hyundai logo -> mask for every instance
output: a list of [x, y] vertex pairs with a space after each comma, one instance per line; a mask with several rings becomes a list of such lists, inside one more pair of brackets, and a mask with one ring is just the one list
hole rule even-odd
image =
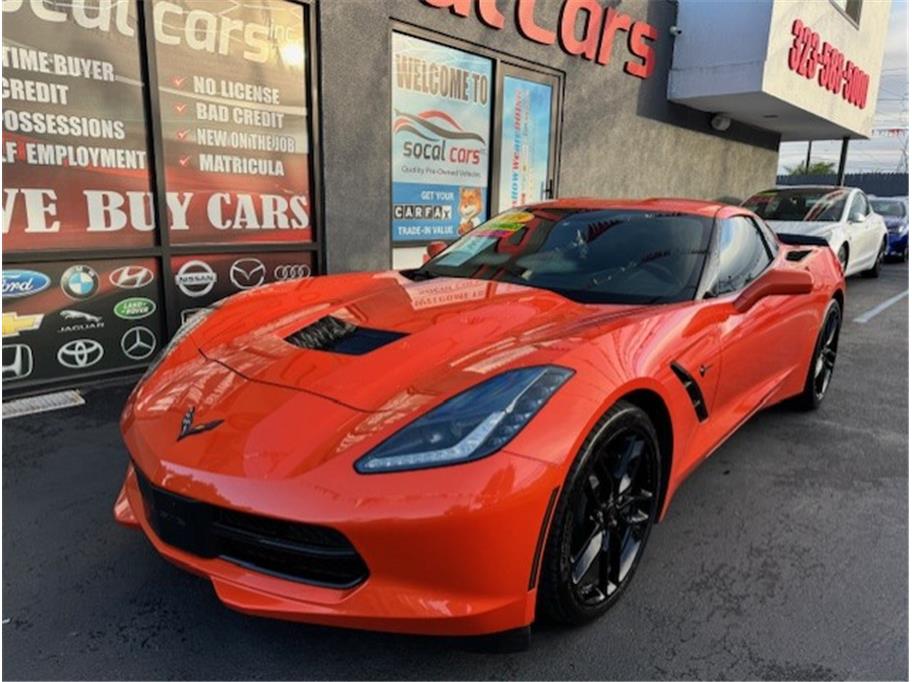
[[254, 288], [263, 284], [266, 276], [266, 269], [264, 264], [259, 260], [255, 258], [244, 258], [235, 261], [231, 266], [229, 272], [231, 282], [238, 288], [243, 290]]
[[154, 278], [152, 271], [148, 268], [142, 266], [128, 265], [116, 269], [108, 276], [112, 284], [120, 288], [129, 289], [134, 289], [143, 287], [151, 283]]
[[14, 298], [28, 296], [46, 289], [51, 284], [51, 279], [46, 275], [40, 272], [29, 270], [13, 270], [2, 270], [2, 298]]
[[67, 343], [60, 347], [57, 353], [57, 357], [59, 364], [66, 368], [75, 369], [83, 369], [97, 364], [102, 358], [104, 354], [104, 350], [101, 344], [97, 341], [90, 339], [77, 339]]

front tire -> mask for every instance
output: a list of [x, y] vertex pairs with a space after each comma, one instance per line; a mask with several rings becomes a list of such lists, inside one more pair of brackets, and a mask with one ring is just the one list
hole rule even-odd
[[808, 411], [817, 409], [823, 401], [831, 382], [837, 356], [839, 337], [842, 319], [842, 310], [837, 300], [831, 300], [827, 308], [810, 363], [803, 392], [795, 400], [795, 405], [798, 409]]
[[635, 573], [657, 514], [661, 477], [660, 453], [655, 428], [644, 411], [631, 403], [620, 401], [603, 416], [585, 442], [570, 471], [555, 512], [545, 552], [538, 595], [538, 606], [543, 615], [564, 623], [583, 624], [601, 616], [616, 603]]

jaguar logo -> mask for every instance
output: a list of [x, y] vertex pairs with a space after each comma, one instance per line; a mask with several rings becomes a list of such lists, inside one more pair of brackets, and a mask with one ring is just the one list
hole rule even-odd
[[219, 419], [197, 424], [193, 423], [196, 407], [190, 407], [183, 417], [181, 423], [181, 427], [177, 439], [178, 442], [189, 436], [196, 435], [213, 429], [220, 425], [225, 420]]

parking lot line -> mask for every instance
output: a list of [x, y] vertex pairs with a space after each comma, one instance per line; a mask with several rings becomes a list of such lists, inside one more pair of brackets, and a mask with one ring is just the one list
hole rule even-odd
[[868, 322], [874, 317], [910, 294], [908, 289], [886, 300], [857, 317], [852, 321], [863, 324]]

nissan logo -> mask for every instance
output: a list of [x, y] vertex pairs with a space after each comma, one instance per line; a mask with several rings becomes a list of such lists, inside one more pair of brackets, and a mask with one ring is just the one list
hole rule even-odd
[[59, 364], [67, 368], [74, 369], [83, 369], [97, 364], [102, 358], [104, 354], [104, 350], [101, 344], [97, 341], [90, 339], [77, 339], [67, 343], [60, 347], [57, 353], [57, 357]]
[[187, 296], [195, 298], [204, 296], [210, 292], [216, 284], [217, 276], [210, 266], [203, 261], [194, 259], [184, 263], [175, 275], [175, 282], [181, 292]]
[[274, 278], [278, 281], [284, 281], [309, 277], [311, 273], [310, 265], [306, 264], [283, 264], [278, 266], [274, 270]]
[[129, 289], [134, 289], [143, 287], [151, 283], [154, 278], [152, 271], [146, 267], [133, 265], [127, 265], [116, 269], [108, 276], [112, 284], [120, 288]]
[[142, 360], [151, 356], [155, 349], [157, 344], [156, 336], [151, 330], [146, 327], [140, 326], [129, 328], [124, 334], [121, 340], [121, 347], [125, 355], [132, 360]]
[[230, 267], [229, 274], [231, 282], [239, 289], [250, 289], [262, 285], [266, 277], [266, 268], [262, 261], [254, 258], [244, 258], [234, 261]]

